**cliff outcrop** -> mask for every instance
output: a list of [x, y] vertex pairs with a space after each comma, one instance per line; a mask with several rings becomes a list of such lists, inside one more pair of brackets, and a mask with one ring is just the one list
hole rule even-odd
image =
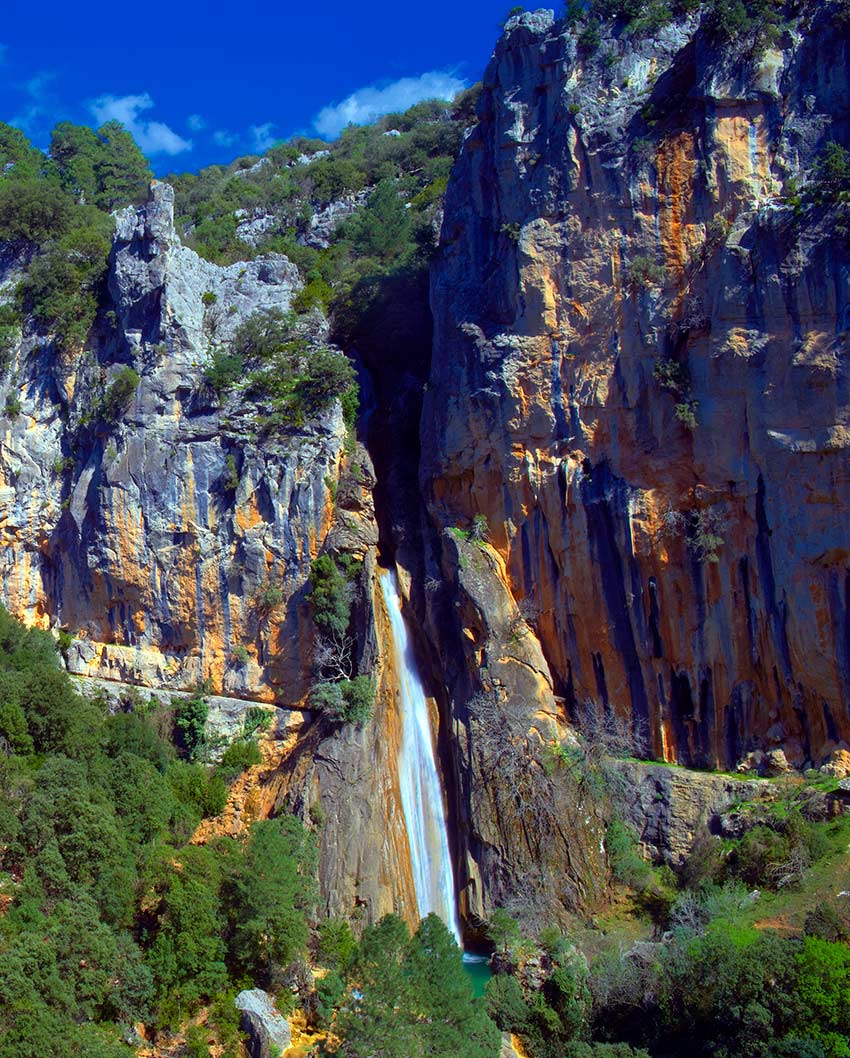
[[[217, 267], [183, 246], [174, 229], [173, 192], [167, 184], [153, 184], [147, 205], [119, 212], [109, 274], [112, 317], [84, 354], [58, 354], [43, 337], [26, 336], [4, 381], [2, 396], [16, 395], [20, 410], [4, 419], [0, 455], [4, 600], [14, 614], [40, 626], [64, 628], [74, 640], [64, 653], [73, 673], [166, 688], [186, 688], [210, 679], [218, 693], [295, 703], [305, 694], [310, 668], [311, 635], [303, 600], [310, 560], [323, 545], [329, 529], [346, 432], [339, 407], [302, 427], [275, 431], [261, 428], [262, 407], [239, 391], [220, 400], [204, 382], [204, 367], [214, 347], [225, 345], [244, 321], [259, 310], [286, 310], [301, 284], [296, 267], [281, 255], [269, 254], [229, 267]], [[122, 371], [132, 367], [139, 382], [126, 409], [111, 417], [104, 409], [104, 395]]]
[[829, 206], [800, 208], [799, 195], [824, 144], [845, 134], [849, 35], [826, 8], [814, 5], [773, 47], [749, 52], [743, 42], [716, 45], [695, 13], [644, 38], [603, 27], [600, 50], [591, 57], [548, 11], [512, 17], [485, 73], [478, 124], [468, 135], [448, 188], [439, 254], [433, 270], [434, 354], [422, 420], [421, 484], [433, 524], [468, 528], [475, 514], [485, 516], [512, 598], [529, 609], [565, 718], [578, 715], [587, 699], [632, 720], [661, 758], [699, 766], [734, 766], [750, 749], [781, 747], [795, 765], [818, 761], [848, 734], [848, 499], [847, 321], [850, 310], [846, 244]]

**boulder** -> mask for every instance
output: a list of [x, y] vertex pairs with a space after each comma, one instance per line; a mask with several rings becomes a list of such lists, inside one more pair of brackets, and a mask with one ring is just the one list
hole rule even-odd
[[291, 1030], [288, 1022], [276, 1009], [273, 998], [262, 989], [252, 989], [240, 992], [235, 999], [235, 1004], [242, 1014], [242, 1026], [249, 1036], [249, 1052], [252, 1058], [275, 1058], [291, 1044]]
[[766, 754], [763, 766], [763, 774], [767, 776], [775, 776], [788, 773], [792, 770], [785, 753], [783, 749], [773, 749]]
[[850, 752], [844, 749], [836, 749], [831, 754], [828, 760], [819, 770], [822, 775], [830, 776], [840, 779], [844, 779], [850, 776]]

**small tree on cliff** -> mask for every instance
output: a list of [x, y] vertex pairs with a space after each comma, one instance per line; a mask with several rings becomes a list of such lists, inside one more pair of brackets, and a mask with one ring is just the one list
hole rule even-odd
[[313, 609], [313, 619], [322, 632], [344, 634], [349, 624], [352, 595], [352, 585], [340, 570], [332, 555], [324, 554], [312, 561], [310, 572], [310, 593], [308, 597]]
[[520, 933], [518, 922], [505, 910], [497, 907], [493, 912], [487, 925], [487, 936], [497, 947], [501, 947], [503, 954], [507, 955], [511, 945], [519, 939]]

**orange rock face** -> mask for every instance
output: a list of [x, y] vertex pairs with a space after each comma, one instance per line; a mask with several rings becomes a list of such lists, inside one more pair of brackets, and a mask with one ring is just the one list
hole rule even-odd
[[656, 41], [631, 43], [608, 73], [539, 12], [517, 20], [487, 67], [479, 116], [452, 177], [432, 291], [436, 330], [431, 377], [423, 414], [421, 480], [432, 519], [440, 526], [468, 526], [476, 513], [485, 515], [513, 597], [530, 601], [556, 693], [574, 715], [588, 698], [634, 721], [657, 756], [697, 766], [732, 766], [751, 748], [781, 747], [799, 767], [850, 735], [850, 524], [849, 401], [846, 331], [850, 308], [845, 245], [833, 237], [835, 218], [821, 208], [796, 216], [780, 195], [784, 179], [804, 181], [845, 91], [842, 41], [814, 33], [787, 53], [769, 52], [731, 79], [689, 23], [674, 26]]

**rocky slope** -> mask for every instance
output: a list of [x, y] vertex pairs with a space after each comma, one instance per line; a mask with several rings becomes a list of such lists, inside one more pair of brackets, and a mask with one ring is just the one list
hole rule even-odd
[[[781, 194], [805, 183], [821, 147], [846, 132], [848, 34], [827, 9], [813, 6], [777, 46], [755, 56], [743, 45], [715, 46], [694, 15], [641, 39], [603, 29], [601, 49], [591, 58], [546, 10], [512, 17], [486, 71], [477, 127], [468, 136], [448, 188], [439, 256], [433, 272], [434, 354], [422, 421], [421, 483], [433, 524], [468, 528], [474, 515], [485, 515], [511, 596], [528, 608], [566, 718], [590, 699], [632, 720], [655, 754], [686, 764], [734, 766], [749, 749], [781, 747], [796, 766], [819, 760], [850, 733], [848, 698], [848, 467], [847, 324], [850, 307], [846, 248], [828, 208], [795, 209]], [[456, 709], [480, 681], [474, 658], [450, 688]], [[456, 653], [455, 641], [436, 628], [444, 653]]]

